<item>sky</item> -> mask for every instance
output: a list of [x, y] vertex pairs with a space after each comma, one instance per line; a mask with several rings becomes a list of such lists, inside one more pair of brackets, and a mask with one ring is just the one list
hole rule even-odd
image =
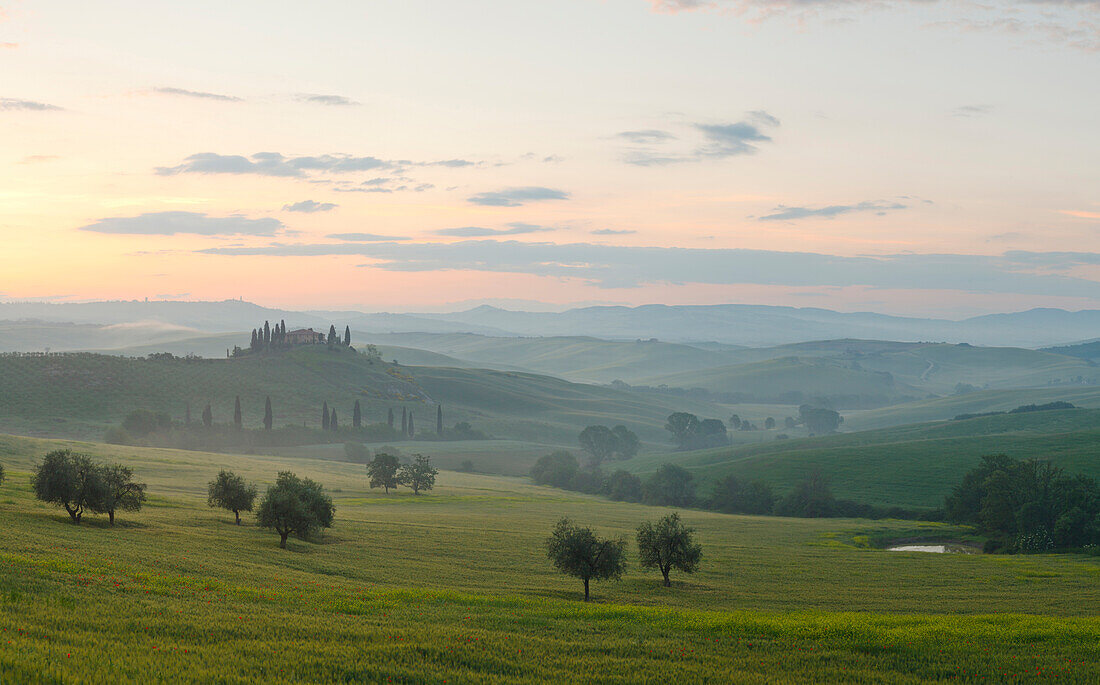
[[279, 307], [399, 311], [438, 310], [484, 303], [541, 308], [600, 303], [755, 303], [954, 317], [1040, 307], [1100, 309], [1100, 1], [798, 0], [452, 0], [152, 3], [145, 1], [0, 0], [0, 299], [76, 301], [106, 299], [246, 300]]

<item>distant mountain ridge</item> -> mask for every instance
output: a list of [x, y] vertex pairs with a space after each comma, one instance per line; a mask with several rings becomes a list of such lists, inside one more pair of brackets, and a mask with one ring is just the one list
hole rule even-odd
[[339, 310], [292, 311], [265, 307], [237, 299], [219, 302], [129, 301], [78, 303], [0, 303], [0, 320], [36, 320], [56, 322], [108, 324], [154, 322], [213, 332], [248, 330], [265, 320], [286, 319], [291, 326], [327, 327], [330, 323], [349, 324], [356, 329], [381, 333], [446, 333], [465, 332], [499, 336], [590, 336], [608, 339], [658, 339], [673, 342], [713, 342], [749, 346], [763, 346], [846, 338], [873, 340], [930, 341], [1002, 346], [1043, 347], [1095, 339], [1100, 333], [1100, 310], [1071, 311], [1043, 308], [1011, 313], [983, 315], [962, 320], [902, 317], [868, 312], [843, 313], [826, 309], [744, 304], [692, 305], [591, 306], [559, 312], [532, 312], [507, 310], [485, 305], [457, 313], [417, 314]]

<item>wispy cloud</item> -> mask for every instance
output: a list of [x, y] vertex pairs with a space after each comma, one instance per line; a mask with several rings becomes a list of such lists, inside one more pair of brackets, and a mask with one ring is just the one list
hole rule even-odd
[[[432, 161], [390, 160], [369, 156], [360, 156], [343, 153], [338, 153], [309, 156], [286, 156], [277, 152], [259, 152], [248, 156], [238, 155], [227, 155], [211, 152], [201, 152], [185, 158], [181, 164], [170, 167], [158, 167], [154, 170], [160, 175], [173, 175], [185, 173], [216, 174], [250, 174], [279, 177], [302, 178], [314, 173], [325, 174], [342, 174], [360, 172], [400, 173], [412, 167], [435, 167], [458, 168], [477, 166], [477, 162], [460, 159], [452, 159]], [[408, 181], [409, 179], [391, 179]]]
[[953, 108], [950, 112], [950, 116], [958, 118], [972, 118], [985, 116], [993, 112], [993, 105], [975, 104], [964, 105]]
[[894, 202], [869, 201], [850, 205], [833, 205], [816, 208], [779, 205], [773, 211], [774, 213], [759, 217], [758, 221], [789, 221], [810, 218], [824, 218], [829, 219], [845, 214], [861, 212], [873, 212], [881, 216], [889, 211], [893, 211], [907, 209], [906, 205]]
[[269, 217], [254, 219], [238, 214], [220, 217], [210, 216], [204, 213], [176, 211], [146, 213], [130, 217], [108, 217], [82, 227], [78, 230], [109, 234], [158, 235], [166, 236], [180, 234], [189, 234], [207, 236], [274, 236], [285, 227], [279, 220]]
[[650, 284], [747, 284], [837, 287], [860, 286], [886, 289], [939, 290], [1100, 298], [1100, 282], [1070, 275], [1075, 266], [1100, 264], [1100, 253], [1051, 253], [1011, 252], [1000, 255], [914, 254], [853, 257], [814, 253], [734, 249], [700, 249], [601, 245], [589, 243], [561, 244], [487, 240], [469, 240], [452, 243], [278, 244], [256, 247], [215, 247], [200, 251], [210, 255], [292, 257], [341, 255], [363, 257], [374, 261], [364, 266], [394, 271], [413, 272], [464, 270], [580, 279], [604, 288], [627, 288]]
[[197, 91], [171, 87], [160, 87], [153, 89], [154, 92], [167, 95], [179, 96], [213, 101], [228, 102], [241, 102], [244, 100], [239, 97], [201, 91]]
[[509, 228], [499, 229], [472, 226], [443, 229], [434, 232], [438, 235], [461, 237], [484, 237], [525, 234], [553, 231], [554, 228], [518, 222], [506, 224]]
[[479, 193], [468, 198], [468, 202], [484, 206], [509, 207], [517, 207], [532, 202], [569, 199], [570, 195], [564, 191], [550, 188], [535, 186], [513, 187], [495, 191]]
[[282, 207], [283, 211], [307, 213], [313, 213], [331, 211], [339, 205], [333, 203], [325, 202], [320, 203], [312, 200], [304, 200], [291, 204], [287, 204]]
[[51, 104], [28, 100], [9, 98], [0, 98], [0, 111], [63, 111], [63, 108]]
[[766, 111], [758, 110], [747, 113], [743, 120], [730, 123], [695, 123], [689, 125], [688, 132], [694, 134], [694, 147], [686, 150], [671, 143], [681, 138], [659, 129], [621, 132], [616, 136], [632, 143], [624, 152], [623, 160], [629, 164], [640, 166], [654, 166], [722, 159], [743, 155], [749, 155], [759, 152], [759, 144], [773, 142], [764, 129], [779, 127], [780, 121]]
[[615, 135], [618, 137], [634, 143], [654, 143], [663, 142], [676, 139], [676, 136], [666, 131], [654, 129], [646, 129], [644, 130], [624, 131]]
[[591, 231], [591, 235], [620, 235], [637, 234], [636, 230], [625, 229], [621, 230], [611, 229], [600, 229]]
[[344, 96], [337, 95], [317, 94], [297, 94], [295, 97], [298, 101], [313, 104], [317, 104], [329, 106], [358, 106], [360, 103]]
[[325, 236], [330, 239], [348, 242], [377, 242], [400, 241], [410, 240], [408, 237], [382, 235], [367, 233], [338, 233]]

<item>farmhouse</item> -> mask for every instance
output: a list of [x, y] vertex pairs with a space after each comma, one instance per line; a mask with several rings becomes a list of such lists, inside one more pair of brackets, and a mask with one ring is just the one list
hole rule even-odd
[[314, 344], [322, 342], [324, 337], [323, 333], [316, 332], [311, 328], [306, 329], [298, 329], [286, 333], [286, 342], [293, 345], [300, 344]]

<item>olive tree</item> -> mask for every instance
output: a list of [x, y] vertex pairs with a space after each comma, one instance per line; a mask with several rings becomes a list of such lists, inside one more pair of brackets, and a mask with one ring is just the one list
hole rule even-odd
[[399, 470], [397, 476], [398, 483], [412, 489], [415, 496], [422, 490], [431, 490], [434, 486], [435, 480], [438, 470], [431, 466], [430, 457], [414, 454], [415, 461], [411, 464], [402, 465]]
[[114, 524], [116, 510], [129, 511], [139, 511], [146, 499], [145, 495], [146, 485], [134, 481], [132, 469], [120, 464], [112, 464], [99, 467], [103, 486], [102, 497], [95, 510], [108, 513], [110, 524]]
[[616, 452], [617, 438], [610, 428], [602, 425], [592, 425], [585, 428], [578, 436], [580, 447], [590, 454], [594, 464], [598, 464], [609, 458]]
[[397, 474], [399, 466], [397, 457], [380, 451], [367, 466], [367, 471], [370, 478], [370, 488], [383, 487], [387, 495], [390, 488], [396, 488], [398, 484]]
[[79, 524], [84, 512], [97, 510], [104, 498], [105, 488], [100, 467], [86, 455], [76, 454], [67, 449], [50, 451], [36, 467], [31, 480], [32, 488], [37, 499], [63, 507], [70, 516], [74, 524]]
[[578, 526], [568, 518], [563, 518], [556, 525], [547, 542], [548, 557], [561, 573], [582, 579], [584, 586], [584, 601], [590, 601], [589, 585], [591, 580], [619, 579], [625, 570], [625, 541], [618, 539], [599, 539], [591, 529]]
[[275, 530], [280, 536], [280, 548], [285, 549], [288, 536], [293, 534], [300, 538], [305, 539], [325, 528], [333, 526], [335, 510], [331, 497], [326, 494], [322, 486], [309, 479], [301, 479], [289, 471], [278, 473], [276, 484], [268, 488], [258, 507], [257, 516], [260, 527]]
[[245, 511], [252, 511], [257, 492], [256, 485], [246, 484], [243, 478], [230, 471], [221, 470], [215, 479], [208, 484], [208, 504], [212, 507], [218, 507], [234, 512], [237, 526], [241, 523], [240, 512]]
[[637, 537], [640, 561], [643, 568], [657, 568], [662, 572], [664, 587], [670, 586], [669, 576], [671, 569], [675, 568], [689, 574], [697, 570], [702, 553], [701, 546], [694, 541], [694, 529], [683, 525], [678, 513], [673, 513], [654, 523], [645, 522], [638, 528]]

